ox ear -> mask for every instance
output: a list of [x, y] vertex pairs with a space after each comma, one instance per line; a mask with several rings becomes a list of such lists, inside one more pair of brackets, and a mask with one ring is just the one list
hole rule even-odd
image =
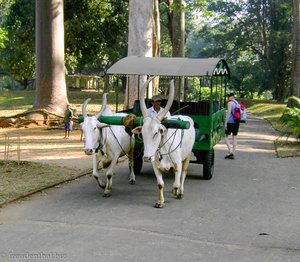
[[141, 134], [142, 128], [142, 126], [139, 126], [137, 127], [132, 130], [131, 130], [133, 134], [137, 134], [137, 135]]
[[109, 124], [103, 123], [98, 123], [97, 126], [97, 128], [101, 129], [102, 128], [109, 127]]

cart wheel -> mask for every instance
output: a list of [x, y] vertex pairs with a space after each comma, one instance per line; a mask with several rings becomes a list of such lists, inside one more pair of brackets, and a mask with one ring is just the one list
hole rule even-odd
[[140, 174], [143, 164], [143, 149], [135, 149], [134, 152], [134, 173], [136, 174]]
[[211, 151], [207, 151], [204, 153], [203, 160], [203, 178], [206, 180], [210, 180], [212, 178], [214, 170], [214, 149], [209, 150]]

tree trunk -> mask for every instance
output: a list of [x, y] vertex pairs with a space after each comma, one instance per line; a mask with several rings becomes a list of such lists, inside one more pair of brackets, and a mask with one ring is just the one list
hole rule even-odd
[[63, 114], [67, 103], [68, 103], [65, 79], [64, 60], [64, 30], [63, 7], [63, 0], [36, 0], [36, 99], [33, 109], [44, 109], [52, 113], [59, 114]]
[[[159, 5], [159, 1], [157, 0], [153, 0], [153, 47], [152, 56], [155, 57], [160, 57], [160, 20]], [[153, 95], [157, 95], [159, 90], [159, 79], [158, 77], [152, 80], [152, 91]]]
[[[175, 57], [184, 57], [185, 55], [185, 25], [184, 0], [173, 0], [173, 4], [172, 27], [172, 56]], [[181, 100], [184, 99], [184, 78], [178, 78], [175, 82], [175, 86], [177, 91], [177, 95]]]
[[294, 0], [293, 3], [293, 16], [294, 20], [293, 27], [293, 53], [292, 57], [293, 59], [292, 63], [293, 63], [292, 69], [293, 85], [293, 93], [298, 97], [300, 97], [300, 19], [299, 14], [300, 16], [299, 7], [299, 0]]
[[[129, 0], [129, 15], [128, 50], [128, 56], [133, 56], [152, 57], [152, 43], [153, 21], [153, 7], [152, 0]], [[129, 76], [126, 88], [125, 100], [124, 102], [125, 108], [130, 108], [133, 104], [134, 100], [138, 99], [138, 87], [142, 85], [145, 81], [145, 77], [140, 78], [140, 83], [138, 83], [138, 76]]]

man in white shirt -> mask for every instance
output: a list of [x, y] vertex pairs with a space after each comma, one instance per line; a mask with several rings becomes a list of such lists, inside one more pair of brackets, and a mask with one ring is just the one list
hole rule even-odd
[[[161, 102], [161, 97], [158, 95], [156, 95], [152, 97], [151, 101], [152, 107], [151, 107], [147, 109], [148, 116], [152, 117], [156, 117], [158, 114], [162, 112], [164, 108], [160, 106]], [[171, 112], [167, 112], [166, 116], [164, 117], [169, 118], [171, 116], [170, 113]]]

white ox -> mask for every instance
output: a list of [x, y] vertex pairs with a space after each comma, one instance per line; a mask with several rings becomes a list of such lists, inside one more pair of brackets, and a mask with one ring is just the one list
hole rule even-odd
[[[106, 105], [106, 94], [104, 94], [102, 100], [102, 106], [100, 112], [94, 116], [88, 116], [86, 112], [86, 107], [91, 98], [85, 100], [82, 109], [84, 121], [80, 124], [84, 135], [84, 150], [86, 154], [90, 154], [92, 151], [93, 161], [93, 168], [92, 175], [97, 181], [99, 187], [104, 188], [104, 192], [103, 196], [107, 197], [111, 196], [112, 184], [112, 177], [119, 158], [120, 157], [126, 155], [128, 156], [130, 169], [130, 178], [129, 180], [131, 184], [135, 184], [135, 176], [133, 166], [133, 158], [134, 138], [127, 133], [124, 126], [119, 126], [115, 125], [109, 126], [108, 124], [102, 123], [97, 119], [102, 115], [109, 116], [125, 116], [128, 114], [117, 113], [113, 114], [110, 109]], [[106, 182], [104, 185], [98, 172], [98, 152], [99, 150], [104, 158], [102, 162], [103, 167], [106, 168]]]
[[195, 132], [193, 120], [189, 116], [175, 115], [167, 119], [179, 119], [190, 122], [190, 129], [180, 129], [166, 128], [164, 125], [160, 124], [171, 107], [174, 97], [174, 80], [171, 81], [168, 101], [164, 111], [156, 117], [149, 117], [147, 114], [147, 110], [144, 98], [145, 90], [146, 87], [153, 78], [152, 76], [145, 84], [142, 88], [139, 99], [140, 101], [141, 109], [144, 120], [142, 127], [138, 127], [133, 130], [134, 133], [142, 133], [144, 145], [144, 161], [152, 162], [153, 167], [157, 181], [159, 192], [158, 199], [154, 207], [160, 208], [164, 206], [164, 196], [163, 192], [164, 188], [164, 183], [162, 174], [173, 168], [175, 178], [172, 191], [175, 197], [182, 199], [184, 192], [184, 183], [186, 176], [192, 150], [195, 139]]

